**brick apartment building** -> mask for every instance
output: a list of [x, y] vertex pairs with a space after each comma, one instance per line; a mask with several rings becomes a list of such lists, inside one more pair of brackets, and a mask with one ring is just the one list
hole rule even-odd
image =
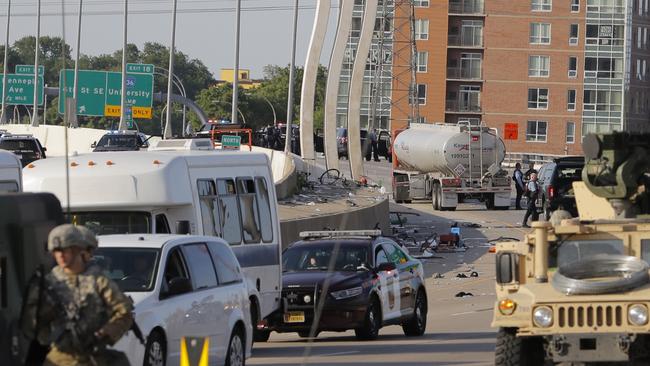
[[[581, 154], [581, 138], [585, 133], [617, 130], [650, 131], [650, 95], [647, 81], [650, 77], [650, 48], [648, 32], [650, 25], [650, 5], [648, 0], [415, 0], [415, 37], [418, 54], [416, 63], [420, 120], [430, 123], [437, 122], [457, 123], [463, 121], [474, 123], [482, 122], [497, 129], [506, 142], [509, 153], [536, 155]], [[392, 129], [404, 128], [407, 123], [393, 115]]]

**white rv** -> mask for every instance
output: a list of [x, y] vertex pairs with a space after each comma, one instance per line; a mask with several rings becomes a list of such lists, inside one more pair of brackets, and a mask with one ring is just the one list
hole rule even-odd
[[9, 192], [20, 192], [22, 185], [22, 173], [21, 175], [22, 165], [18, 157], [14, 154], [8, 151], [0, 150], [0, 193]]
[[66, 160], [59, 157], [36, 161], [24, 169], [25, 192], [52, 192], [58, 197], [71, 222], [95, 228], [100, 234], [155, 233], [189, 234], [221, 237], [230, 244], [242, 267], [251, 287], [251, 307], [254, 324], [279, 307], [281, 280], [281, 239], [276, 194], [268, 157], [261, 153], [212, 150], [211, 142], [203, 140], [162, 140], [152, 151], [91, 153], [68, 157], [69, 189], [66, 183]]

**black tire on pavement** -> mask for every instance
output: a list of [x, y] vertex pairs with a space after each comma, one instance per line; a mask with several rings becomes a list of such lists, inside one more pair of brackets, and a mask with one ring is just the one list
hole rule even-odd
[[381, 319], [381, 312], [379, 302], [377, 298], [373, 296], [367, 310], [363, 326], [359, 328], [355, 329], [355, 334], [358, 340], [373, 340], [377, 339], [382, 320]]
[[253, 338], [254, 342], [258, 342], [263, 343], [268, 341], [270, 337], [271, 331], [267, 330], [259, 330], [255, 329], [253, 332]]
[[406, 336], [421, 336], [426, 332], [427, 312], [428, 308], [427, 299], [424, 290], [419, 290], [416, 296], [414, 311], [413, 316], [402, 325], [403, 330]]
[[433, 184], [432, 193], [432, 202], [433, 208], [434, 210], [438, 210], [442, 209], [440, 204], [441, 198], [439, 192], [439, 184], [440, 183], [436, 182]]
[[491, 194], [487, 194], [485, 201], [486, 208], [489, 210], [493, 210], [495, 209], [494, 200], [494, 193], [489, 193]]
[[545, 360], [545, 354], [543, 340], [539, 337], [516, 337], [516, 329], [512, 328], [499, 328], [497, 336], [495, 351], [495, 366], [543, 366], [547, 364]]
[[147, 342], [146, 342], [144, 359], [143, 364], [145, 366], [162, 366], [166, 365], [166, 344], [164, 336], [159, 332], [154, 330], [147, 338]]
[[225, 366], [245, 366], [245, 360], [246, 362], [245, 353], [245, 339], [241, 327], [235, 327], [232, 334], [229, 342], [228, 349], [226, 355], [226, 359]]

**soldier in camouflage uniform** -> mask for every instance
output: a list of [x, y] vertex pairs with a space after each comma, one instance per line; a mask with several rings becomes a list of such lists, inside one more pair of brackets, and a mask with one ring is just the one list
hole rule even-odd
[[41, 281], [42, 286], [30, 286], [25, 302], [25, 317], [27, 324], [22, 324], [26, 335], [36, 339], [42, 344], [52, 346], [46, 358], [45, 365], [128, 365], [128, 361], [123, 353], [105, 349], [107, 345], [113, 345], [128, 331], [132, 324], [132, 303], [120, 290], [116, 284], [104, 275], [98, 266], [89, 266], [90, 255], [97, 244], [94, 234], [84, 227], [67, 224], [53, 228], [48, 239], [48, 250], [52, 252], [57, 264]]

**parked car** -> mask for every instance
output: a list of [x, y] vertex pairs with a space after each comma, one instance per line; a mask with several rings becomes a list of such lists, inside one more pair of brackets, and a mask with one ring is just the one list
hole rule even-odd
[[[348, 128], [337, 128], [337, 140], [338, 158], [344, 157], [349, 160], [348, 147]], [[371, 148], [370, 141], [366, 141], [368, 131], [363, 129], [360, 131], [361, 143], [362, 155], [368, 162], [371, 158]]]
[[560, 207], [569, 212], [574, 216], [578, 216], [575, 198], [572, 183], [581, 180], [582, 170], [584, 166], [584, 157], [576, 156], [556, 158], [553, 162], [547, 163], [541, 166], [538, 173], [538, 182], [540, 189], [540, 194], [538, 198], [537, 205], [543, 212], [544, 217], [547, 221], [553, 212]]
[[[397, 243], [390, 238], [382, 237], [379, 230], [364, 231], [330, 231], [301, 233], [302, 240], [293, 244], [282, 255], [283, 269], [282, 308], [269, 316], [267, 331], [286, 332], [296, 332], [303, 337], [309, 336], [312, 330], [315, 336], [319, 331], [345, 331], [353, 328], [358, 339], [376, 339], [381, 326], [392, 324], [401, 325], [406, 335], [420, 336], [425, 333], [427, 313], [427, 296], [424, 284], [422, 263], [403, 251]], [[319, 320], [315, 321], [317, 312], [321, 312]]]
[[145, 149], [149, 147], [148, 141], [149, 139], [145, 134], [135, 131], [111, 131], [102, 136], [98, 142], [94, 142], [90, 147], [93, 148], [93, 152], [122, 151], [137, 151], [141, 149]]
[[252, 341], [252, 330], [247, 287], [239, 264], [229, 245], [220, 238], [212, 237], [139, 234], [99, 236], [99, 247], [95, 254], [94, 259], [129, 297], [133, 298], [135, 309], [135, 319], [146, 340], [146, 346], [142, 347], [131, 331], [116, 344], [115, 348], [125, 352], [133, 365], [180, 365], [181, 337], [209, 338], [209, 358], [211, 364], [226, 365], [243, 365], [244, 359], [250, 356]]
[[3, 134], [0, 138], [0, 149], [1, 149], [13, 152], [21, 161], [23, 168], [33, 161], [47, 158], [45, 153], [47, 149], [41, 145], [40, 141], [32, 135], [22, 134]]

